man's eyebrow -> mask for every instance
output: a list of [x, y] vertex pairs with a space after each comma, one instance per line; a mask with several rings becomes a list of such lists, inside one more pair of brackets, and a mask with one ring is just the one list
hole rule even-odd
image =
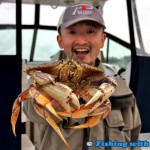
[[86, 25], [89, 26], [96, 27], [100, 26], [96, 23], [87, 23]]

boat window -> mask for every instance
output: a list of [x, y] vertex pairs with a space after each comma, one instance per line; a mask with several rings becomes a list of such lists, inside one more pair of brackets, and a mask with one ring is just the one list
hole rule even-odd
[[110, 1], [106, 1], [106, 2], [103, 9], [103, 14], [106, 26], [106, 32], [107, 32], [129, 43], [130, 42], [129, 39], [129, 29], [128, 24], [127, 9], [126, 0], [115, 0], [115, 3], [114, 0], [108, 0]]
[[[13, 3], [1, 3], [0, 6], [0, 24], [16, 24], [16, 5]], [[5, 14], [5, 18], [4, 16]]]
[[[131, 61], [131, 51], [127, 48], [107, 38], [105, 42], [104, 48], [102, 49], [104, 57], [106, 62], [113, 66], [116, 72], [117, 72], [121, 69], [124, 68], [122, 69], [126, 69], [127, 64]], [[108, 41], [109, 43], [109, 50], [108, 47]]]
[[38, 30], [37, 39], [36, 45], [35, 48], [34, 60], [45, 61], [50, 61], [51, 58], [50, 57], [59, 51], [60, 48], [59, 47], [57, 43], [57, 40], [56, 39], [58, 34], [57, 31], [45, 30]]
[[29, 25], [27, 24], [32, 25], [34, 24], [35, 17], [34, 19], [35, 13], [35, 5], [29, 4], [22, 4], [22, 24], [26, 25], [24, 24]]
[[32, 45], [33, 33], [33, 29], [23, 29], [22, 32], [22, 58], [28, 60], [29, 62], [31, 50]]
[[134, 17], [133, 22], [134, 20], [135, 37], [135, 42], [137, 49], [137, 55], [150, 55], [150, 28], [149, 30], [150, 24], [150, 1], [146, 0], [134, 0], [133, 7], [133, 11]]
[[55, 9], [48, 5], [41, 5], [40, 8], [40, 25], [46, 25], [57, 26], [59, 18], [65, 8], [66, 7], [58, 7]]
[[[16, 55], [16, 31], [15, 27], [16, 23], [16, 5], [13, 3], [1, 3], [0, 6], [0, 23], [1, 27], [0, 34], [0, 55]], [[4, 16], [5, 14], [5, 18]]]

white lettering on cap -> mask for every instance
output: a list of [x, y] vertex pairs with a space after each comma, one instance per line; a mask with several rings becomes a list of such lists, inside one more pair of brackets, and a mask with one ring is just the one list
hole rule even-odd
[[74, 11], [73, 11], [72, 15], [76, 15], [76, 14], [80, 15], [85, 14], [83, 15], [88, 15], [92, 13], [93, 7], [94, 6], [87, 5], [79, 4], [71, 7], [75, 7]]

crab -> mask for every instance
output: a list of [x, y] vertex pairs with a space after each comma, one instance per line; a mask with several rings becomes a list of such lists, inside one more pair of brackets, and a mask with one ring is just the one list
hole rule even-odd
[[[89, 119], [86, 123], [76, 126], [68, 126], [68, 128], [76, 129], [87, 128], [91, 128], [95, 126], [102, 120], [107, 117], [107, 116], [111, 110], [111, 104], [108, 98], [114, 93], [117, 83], [114, 77], [106, 76], [103, 70], [84, 64], [78, 61], [72, 60], [62, 60], [57, 62], [53, 63], [44, 64], [27, 68], [25, 72], [30, 75], [33, 81], [29, 87], [17, 97], [13, 104], [11, 120], [12, 128], [14, 135], [16, 135], [15, 128], [17, 120], [20, 110], [20, 103], [26, 100], [34, 99], [33, 105], [37, 113], [45, 119], [52, 127], [57, 133], [63, 141], [68, 147], [70, 146], [63, 136], [58, 126], [55, 122], [53, 118], [54, 116], [61, 122], [63, 117], [79, 118], [83, 118], [88, 117]], [[58, 108], [53, 105], [52, 101], [56, 101], [61, 107]], [[80, 104], [79, 100], [84, 100], [84, 104]]]

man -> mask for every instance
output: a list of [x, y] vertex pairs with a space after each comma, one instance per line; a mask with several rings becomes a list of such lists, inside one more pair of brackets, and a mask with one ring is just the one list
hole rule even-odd
[[[117, 76], [118, 86], [115, 93], [111, 98], [112, 106], [112, 110], [106, 119], [102, 120], [99, 124], [94, 127], [90, 129], [83, 129], [79, 130], [73, 129], [68, 129], [64, 127], [74, 124], [83, 124], [86, 119], [75, 119], [69, 118], [65, 119], [61, 122], [58, 122], [58, 125], [63, 135], [70, 145], [72, 150], [87, 150], [85, 149], [94, 150], [98, 149], [101, 150], [109, 149], [113, 150], [122, 149], [122, 146], [125, 150], [132, 149], [129, 147], [127, 142], [133, 141], [137, 141], [141, 126], [140, 118], [139, 114], [134, 97], [130, 89], [126, 86], [125, 81], [118, 77]], [[85, 3], [79, 3], [70, 6], [64, 11], [59, 20], [58, 29], [59, 35], [57, 36], [57, 40], [60, 48], [64, 49], [66, 56], [71, 57], [84, 63], [97, 67], [104, 68], [97, 57], [101, 48], [103, 47], [106, 37], [104, 32], [105, 24], [101, 14], [99, 13], [97, 9], [90, 5]], [[68, 148], [66, 146], [60, 138], [47, 122], [36, 113], [31, 103], [31, 101], [27, 101], [28, 107], [25, 103], [25, 111], [30, 120], [39, 124], [40, 130], [40, 135], [41, 141], [40, 146], [40, 150], [65, 150]], [[94, 145], [89, 147], [85, 144], [91, 144], [92, 141]], [[135, 149], [139, 149], [136, 146]]]

